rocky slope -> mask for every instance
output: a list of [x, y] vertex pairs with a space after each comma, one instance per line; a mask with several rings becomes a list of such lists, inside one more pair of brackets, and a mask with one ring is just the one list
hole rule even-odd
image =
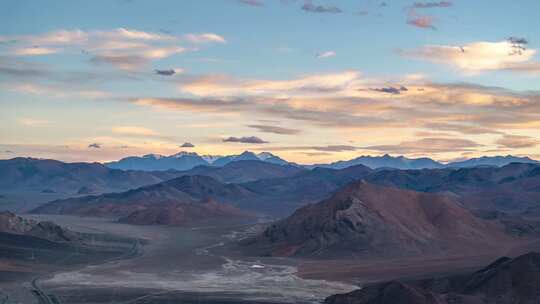
[[140, 225], [159, 225], [182, 226], [187, 226], [205, 223], [211, 223], [214, 225], [217, 223], [234, 223], [243, 220], [247, 220], [254, 217], [254, 215], [240, 210], [228, 204], [219, 203], [211, 199], [207, 199], [200, 202], [194, 203], [190, 203], [170, 204], [166, 206], [152, 207], [145, 207], [136, 210], [127, 216], [119, 219], [119, 222]]
[[398, 281], [394, 281], [376, 284], [347, 294], [331, 296], [325, 300], [324, 304], [453, 304], [457, 303], [464, 304], [486, 304], [490, 303], [505, 304], [536, 304], [540, 302], [540, 253], [529, 253], [512, 259], [508, 258], [501, 258], [485, 268], [473, 273], [456, 276], [406, 283]]
[[40, 222], [20, 217], [10, 212], [0, 212], [0, 232], [3, 233], [31, 236], [55, 242], [72, 242], [81, 240], [79, 235], [51, 222]]

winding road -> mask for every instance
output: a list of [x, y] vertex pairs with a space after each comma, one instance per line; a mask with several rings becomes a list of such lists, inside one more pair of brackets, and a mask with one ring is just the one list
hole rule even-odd
[[[51, 296], [47, 295], [44, 290], [40, 287], [38, 283], [39, 277], [35, 277], [31, 282], [31, 283], [33, 290], [32, 289], [33, 294], [37, 297], [38, 301], [39, 304], [58, 304], [59, 302], [55, 297], [51, 295]], [[50, 297], [54, 297], [55, 300], [54, 300]]]
[[[39, 286], [38, 281], [45, 276], [53, 274], [48, 272], [47, 274], [43, 274], [36, 277], [31, 281], [32, 294], [37, 298], [39, 304], [59, 304], [61, 303], [58, 298], [51, 294], [48, 294], [44, 289]], [[129, 250], [125, 253], [120, 256], [112, 258], [104, 262], [105, 263], [129, 258], [134, 257], [139, 255], [141, 250], [141, 244], [139, 240], [135, 240]], [[64, 262], [74, 256], [77, 253], [74, 253], [58, 262], [55, 264], [59, 264], [60, 262]], [[9, 304], [7, 295], [4, 300], [0, 299], [0, 304]]]

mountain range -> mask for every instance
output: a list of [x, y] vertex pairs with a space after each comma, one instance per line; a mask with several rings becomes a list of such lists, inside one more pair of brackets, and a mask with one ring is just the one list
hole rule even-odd
[[373, 169], [386, 168], [390, 168], [403, 170], [414, 169], [458, 168], [467, 168], [484, 166], [501, 167], [511, 163], [527, 163], [540, 164], [540, 162], [527, 157], [518, 157], [510, 155], [504, 156], [487, 156], [459, 161], [451, 162], [444, 164], [429, 158], [409, 158], [402, 156], [394, 157], [387, 154], [381, 156], [362, 156], [346, 161], [340, 161], [328, 164], [321, 164], [311, 165], [307, 167], [322, 167], [338, 169], [360, 164]]
[[104, 217], [128, 224], [189, 226], [231, 224], [243, 224], [256, 221], [261, 217], [278, 217], [282, 219], [269, 225], [261, 233], [244, 240], [236, 250], [256, 256], [293, 256], [313, 258], [394, 258], [430, 255], [502, 254], [507, 247], [540, 237], [540, 165], [529, 163], [511, 163], [504, 166], [481, 166], [466, 168], [451, 167], [420, 169], [371, 168], [360, 164], [339, 169], [319, 167], [309, 168], [288, 164], [279, 164], [251, 159], [254, 154], [244, 153], [242, 157], [221, 166], [198, 166], [188, 170], [144, 171], [111, 169], [101, 164], [63, 163], [57, 161], [19, 158], [0, 162], [1, 167], [0, 194], [4, 195], [8, 190], [41, 192], [45, 189], [67, 195], [32, 208], [31, 213]]
[[252, 152], [246, 151], [238, 155], [221, 156], [209, 155], [199, 155], [193, 152], [185, 152], [183, 151], [176, 154], [165, 156], [157, 154], [148, 154], [141, 157], [133, 156], [127, 157], [114, 162], [104, 163], [107, 167], [115, 169], [130, 170], [152, 171], [175, 170], [183, 171], [191, 169], [198, 166], [214, 166], [219, 167], [224, 166], [232, 162], [245, 160], [260, 161], [282, 165], [288, 165], [292, 164], [268, 152], [263, 152], [256, 154]]
[[[517, 216], [533, 216], [540, 213], [540, 206], [536, 203], [540, 194], [540, 169], [539, 165], [514, 163], [501, 167], [484, 167], [455, 169], [451, 168], [437, 169], [407, 170], [385, 169], [374, 170], [362, 165], [358, 165], [342, 169], [316, 168], [310, 170], [289, 166], [284, 166], [256, 161], [237, 161], [222, 167], [198, 167], [188, 171], [177, 172], [181, 177], [169, 180], [150, 186], [145, 186], [122, 192], [76, 197], [55, 201], [44, 205], [35, 211], [51, 213], [86, 214], [93, 205], [87, 202], [98, 202], [108, 208], [91, 209], [98, 215], [102, 212], [104, 216], [127, 216], [125, 212], [118, 213], [124, 206], [122, 202], [131, 200], [132, 203], [159, 204], [166, 198], [179, 203], [185, 196], [178, 192], [175, 182], [191, 177], [198, 182], [198, 187], [213, 190], [212, 195], [200, 196], [184, 201], [192, 203], [208, 197], [220, 202], [230, 203], [242, 209], [274, 216], [286, 216], [302, 206], [325, 199], [341, 188], [352, 182], [363, 180], [369, 183], [394, 188], [430, 193], [443, 193], [457, 198], [462, 205], [471, 210], [495, 210]], [[231, 197], [224, 197], [214, 189], [233, 186], [242, 189], [241, 193], [249, 193], [249, 196]], [[133, 193], [145, 195], [133, 200]], [[169, 193], [176, 193], [174, 198]]]
[[292, 176], [298, 173], [309, 170], [301, 167], [286, 164], [282, 165], [269, 162], [265, 162], [258, 160], [237, 160], [219, 167], [213, 166], [198, 166], [186, 171], [182, 171], [178, 174], [185, 175], [202, 175], [212, 177], [222, 182], [231, 183], [242, 183], [254, 181], [262, 179], [278, 178]]
[[[263, 152], [256, 154], [250, 151], [246, 151], [238, 155], [221, 156], [203, 155], [201, 156], [193, 152], [180, 152], [174, 155], [166, 156], [154, 154], [150, 154], [139, 157], [133, 156], [124, 158], [118, 161], [106, 163], [107, 167], [115, 169], [130, 170], [154, 171], [173, 170], [189, 170], [200, 165], [219, 167], [226, 165], [232, 162], [243, 160], [260, 161], [281, 165], [285, 165], [300, 166], [294, 163], [289, 162], [275, 155], [268, 152]], [[387, 154], [382, 156], [362, 156], [346, 161], [341, 161], [325, 164], [304, 165], [303, 167], [310, 169], [318, 167], [337, 169], [341, 169], [357, 165], [362, 165], [374, 169], [384, 168], [407, 169], [461, 168], [484, 166], [495, 166], [500, 167], [514, 162], [525, 163], [540, 163], [527, 157], [503, 156], [484, 157], [476, 158], [444, 164], [429, 158], [409, 158], [402, 156], [398, 156], [394, 157]]]
[[[37, 213], [70, 214], [112, 217], [123, 217], [138, 209], [147, 209], [152, 206], [167, 206], [182, 203], [196, 203], [205, 199], [211, 199], [223, 203], [229, 203], [241, 209], [253, 212], [276, 216], [282, 216], [290, 214], [295, 209], [308, 203], [315, 202], [327, 196], [340, 187], [364, 177], [374, 171], [364, 166], [356, 166], [340, 170], [321, 168], [310, 170], [288, 166], [283, 166], [257, 161], [237, 161], [221, 167], [198, 167], [188, 171], [183, 171], [182, 176], [150, 186], [146, 186], [122, 192], [93, 195], [56, 200], [45, 204], [31, 211]], [[231, 183], [231, 180], [246, 180], [249, 182]], [[257, 174], [266, 178], [253, 180]]]

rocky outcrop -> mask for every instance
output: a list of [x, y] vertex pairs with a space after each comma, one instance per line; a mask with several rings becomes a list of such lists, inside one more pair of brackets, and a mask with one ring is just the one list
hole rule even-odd
[[535, 304], [540, 303], [540, 253], [529, 253], [512, 259], [508, 258], [501, 258], [485, 268], [473, 273], [445, 278], [426, 280], [406, 283], [395, 281], [376, 284], [345, 294], [331, 296], [325, 300], [324, 304], [453, 304], [457, 303], [466, 304], [486, 304], [490, 303], [505, 304]]
[[20, 217], [10, 212], [2, 212], [0, 215], [0, 232], [12, 234], [32, 236], [56, 242], [73, 242], [80, 241], [81, 237], [77, 233], [73, 232], [51, 222], [46, 221], [40, 222], [33, 220]]

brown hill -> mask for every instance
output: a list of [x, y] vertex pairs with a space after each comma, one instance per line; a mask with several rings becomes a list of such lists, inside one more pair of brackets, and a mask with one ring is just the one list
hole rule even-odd
[[136, 210], [175, 206], [178, 204], [189, 204], [196, 203], [205, 199], [214, 199], [221, 202], [228, 203], [232, 203], [250, 198], [253, 194], [249, 191], [242, 187], [234, 184], [224, 184], [210, 177], [204, 176], [184, 176], [154, 185], [147, 186], [124, 192], [118, 193], [112, 193], [96, 196], [88, 196], [63, 200], [59, 200], [48, 203], [33, 210], [34, 213], [57, 214], [73, 214], [87, 216], [120, 217], [124, 217], [129, 215]]
[[379, 186], [360, 181], [349, 184], [330, 198], [316, 204], [308, 205], [298, 210], [291, 216], [271, 226], [260, 236], [251, 241], [247, 247], [259, 254], [281, 255], [326, 256], [364, 256], [369, 257], [400, 256], [431, 252], [432, 253], [459, 254], [476, 253], [500, 246], [501, 241], [508, 241], [509, 237], [499, 230], [501, 228], [489, 222], [475, 217], [451, 198], [444, 195], [418, 192], [401, 189]]
[[329, 304], [449, 304], [453, 303], [470, 304], [485, 304], [489, 303], [508, 304], [535, 304], [540, 303], [540, 253], [529, 253], [513, 259], [507, 258], [501, 258], [485, 268], [473, 273], [451, 277], [404, 283], [397, 281], [376, 284], [350, 293], [328, 297], [324, 303]]
[[160, 225], [183, 226], [212, 222], [228, 222], [232, 223], [244, 219], [254, 218], [254, 215], [248, 213], [240, 210], [228, 204], [219, 203], [211, 199], [209, 199], [195, 203], [190, 203], [172, 204], [168, 206], [146, 207], [136, 210], [127, 216], [119, 219], [119, 222], [140, 225]]

